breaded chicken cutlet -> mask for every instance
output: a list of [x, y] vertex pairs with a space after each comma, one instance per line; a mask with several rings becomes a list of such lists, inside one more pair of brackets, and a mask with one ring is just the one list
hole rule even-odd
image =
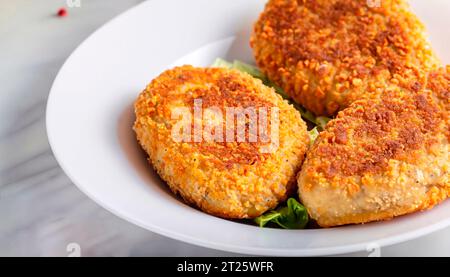
[[338, 113], [337, 118], [329, 122], [324, 132], [321, 133], [309, 152], [298, 178], [300, 198], [313, 219], [317, 220], [319, 226], [326, 227], [390, 219], [393, 217], [430, 208], [447, 198], [450, 194], [450, 162], [449, 158], [450, 124], [449, 118], [450, 106], [450, 70], [440, 69], [423, 78], [413, 78], [407, 77], [386, 88], [382, 93], [354, 102], [346, 109]]
[[[151, 162], [158, 173], [167, 183], [173, 192], [182, 196], [186, 202], [193, 204], [208, 213], [225, 218], [254, 218], [275, 207], [296, 189], [296, 175], [302, 164], [309, 141], [306, 125], [297, 111], [270, 88], [263, 85], [261, 81], [236, 70], [220, 68], [196, 68], [184, 65], [165, 72], [151, 82], [135, 102], [136, 121], [134, 127], [138, 140], [149, 156]], [[233, 107], [278, 109], [278, 117], [270, 117], [272, 113], [268, 111], [268, 130], [278, 130], [278, 144], [269, 151], [262, 149], [273, 144], [259, 140], [255, 143], [248, 140], [243, 142], [224, 140], [180, 141], [173, 138], [173, 131], [179, 119], [173, 119], [174, 108], [187, 108], [191, 113], [197, 99], [202, 101], [203, 115], [208, 108], [217, 107], [225, 114], [225, 108]], [[227, 134], [232, 126], [226, 124], [223, 129], [223, 134]], [[195, 126], [188, 122], [192, 129], [189, 133], [194, 133]], [[203, 120], [203, 127], [209, 123]], [[251, 122], [245, 121], [247, 128]], [[213, 134], [218, 134], [217, 128]]]
[[398, 74], [404, 74], [410, 71], [428, 72], [439, 67], [440, 63], [433, 53], [425, 35], [423, 25], [411, 11], [405, 0], [386, 0], [378, 1], [356, 0], [270, 0], [254, 27], [251, 44], [258, 65], [269, 78], [280, 86], [298, 103], [317, 115], [332, 116], [366, 94], [375, 93], [378, 85], [382, 87]]

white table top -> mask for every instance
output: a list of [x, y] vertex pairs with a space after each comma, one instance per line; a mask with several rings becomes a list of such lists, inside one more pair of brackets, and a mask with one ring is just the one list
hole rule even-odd
[[[141, 1], [137, 0], [81, 0], [81, 8], [67, 8], [69, 15], [63, 18], [54, 16], [60, 7], [64, 7], [66, 1], [60, 0], [35, 1], [19, 0], [12, 1], [0, 0], [0, 207], [0, 256], [67, 256], [67, 245], [74, 242], [80, 245], [82, 256], [234, 256], [234, 254], [203, 248], [166, 238], [135, 226], [119, 218], [100, 207], [77, 189], [59, 167], [48, 144], [45, 127], [45, 110], [47, 97], [52, 83], [60, 67], [71, 52], [93, 31], [111, 18]], [[450, 227], [433, 234], [408, 242], [381, 249], [381, 256], [450, 256]], [[354, 253], [353, 256], [367, 256], [369, 253]]]

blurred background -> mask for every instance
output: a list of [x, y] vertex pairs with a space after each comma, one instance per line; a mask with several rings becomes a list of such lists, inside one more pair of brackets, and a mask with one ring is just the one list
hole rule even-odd
[[[45, 126], [45, 112], [47, 97], [53, 81], [59, 69], [73, 50], [96, 29], [118, 14], [142, 2], [138, 0], [91, 0], [69, 1], [76, 5], [70, 8], [65, 0], [0, 0], [0, 256], [104, 256], [234, 256], [234, 254], [194, 246], [163, 237], [133, 225], [119, 218], [100, 207], [77, 189], [59, 167], [48, 144]], [[450, 227], [443, 230], [416, 240], [381, 249], [381, 256], [450, 256]], [[368, 256], [368, 253], [354, 253], [349, 256]]]

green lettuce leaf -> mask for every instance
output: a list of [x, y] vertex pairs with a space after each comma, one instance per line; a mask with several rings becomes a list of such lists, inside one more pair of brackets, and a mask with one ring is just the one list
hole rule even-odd
[[260, 227], [263, 227], [270, 222], [274, 223], [285, 229], [301, 229], [305, 228], [309, 220], [308, 214], [306, 208], [293, 198], [289, 198], [286, 207], [282, 207], [276, 210], [267, 213], [261, 216], [256, 218], [255, 221]]
[[319, 135], [318, 127], [315, 127], [309, 131], [308, 130], [308, 134], [310, 139], [310, 146], [313, 145], [313, 144]]

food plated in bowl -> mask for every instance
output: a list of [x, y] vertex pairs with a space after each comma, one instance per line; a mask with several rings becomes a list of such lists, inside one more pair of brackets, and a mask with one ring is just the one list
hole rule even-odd
[[[137, 100], [135, 130], [141, 144], [150, 156], [152, 164], [174, 192], [179, 194], [188, 202], [211, 214], [226, 218], [254, 218], [274, 208], [298, 190], [298, 196], [313, 220], [323, 227], [362, 223], [390, 219], [396, 216], [430, 208], [446, 199], [450, 193], [448, 150], [448, 91], [450, 87], [445, 72], [436, 73], [439, 62], [427, 41], [422, 24], [409, 9], [407, 2], [402, 0], [385, 1], [377, 7], [369, 6], [366, 1], [341, 0], [323, 1], [269, 0], [256, 24], [251, 42], [257, 63], [263, 70], [238, 61], [231, 63], [220, 59], [209, 69], [194, 68], [187, 66], [167, 71], [153, 81]], [[200, 134], [196, 142], [174, 141], [172, 129], [178, 123], [170, 116], [174, 105], [189, 108], [188, 136], [195, 135], [194, 101], [207, 101], [209, 106], [218, 104], [222, 114], [229, 107], [256, 108], [274, 104], [273, 96], [291, 116], [281, 119], [282, 125], [270, 126], [283, 131], [274, 156], [262, 153], [260, 141], [227, 142], [222, 136], [219, 140], [204, 142], [204, 134]], [[280, 224], [280, 218], [288, 218], [287, 213], [294, 214], [291, 206], [255, 219], [261, 227], [271, 221], [286, 228], [286, 224]], [[312, 123], [317, 123], [316, 115], [333, 115], [339, 111], [338, 115], [325, 126], [318, 126], [309, 132], [315, 133], [310, 140], [301, 115]], [[247, 114], [241, 119], [245, 121], [244, 135], [250, 135], [248, 126], [259, 122]], [[221, 115], [219, 124], [214, 132], [228, 133], [230, 128]], [[279, 96], [275, 92], [296, 102], [297, 111]], [[209, 125], [203, 118], [199, 118], [201, 126]], [[306, 152], [308, 162], [301, 166]], [[303, 222], [294, 226], [306, 226]], [[235, 137], [233, 118], [232, 131]]]
[[[367, 244], [374, 243], [384, 246], [415, 238], [447, 226], [450, 222], [448, 200], [430, 211], [411, 214], [389, 221], [360, 225], [350, 225], [333, 228], [320, 228], [309, 224], [306, 230], [286, 230], [271, 228], [261, 228], [242, 223], [253, 223], [249, 221], [224, 220], [186, 205], [182, 199], [173, 197], [166, 183], [160, 179], [147, 160], [147, 155], [139, 147], [132, 127], [135, 121], [133, 103], [149, 81], [175, 65], [191, 64], [197, 67], [210, 67], [216, 57], [221, 57], [227, 60], [239, 59], [252, 64], [252, 53], [248, 43], [252, 27], [267, 1], [252, 0], [244, 1], [237, 0], [217, 1], [198, 0], [186, 1], [165, 1], [155, 0], [146, 2], [116, 19], [95, 33], [73, 53], [59, 73], [52, 88], [48, 104], [47, 123], [50, 142], [55, 155], [66, 173], [80, 189], [103, 207], [124, 219], [154, 232], [189, 243], [223, 250], [256, 255], [326, 255], [366, 250]], [[440, 45], [448, 44], [446, 29], [436, 22], [446, 21], [445, 12], [449, 7], [444, 0], [429, 2], [411, 1], [431, 32], [431, 39], [444, 63], [450, 62], [448, 54]], [[272, 212], [276, 215], [285, 213], [284, 205], [295, 207], [290, 201]], [[173, 10], [169, 4], [176, 2], [180, 9]], [[306, 113], [304, 119], [309, 122], [310, 114]], [[182, 32], [178, 23], [183, 21]], [[116, 43], [119, 35], [121, 43]], [[294, 191], [293, 197], [299, 200]]]

